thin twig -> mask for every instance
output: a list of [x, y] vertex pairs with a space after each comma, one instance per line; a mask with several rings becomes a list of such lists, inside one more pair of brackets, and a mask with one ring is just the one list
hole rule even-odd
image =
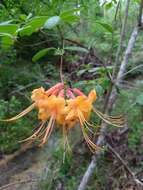
[[123, 76], [124, 77], [130, 73], [142, 67], [143, 67], [143, 64], [142, 64], [140, 65], [139, 65], [126, 72]]
[[133, 180], [136, 184], [137, 185], [143, 186], [143, 183], [139, 180], [137, 179], [135, 173], [133, 172], [132, 171], [130, 168], [123, 159], [109, 143], [106, 143], [108, 148], [109, 148], [110, 151], [114, 154], [117, 159], [121, 162], [125, 169], [132, 178]]
[[[65, 53], [61, 52], [60, 59], [60, 78], [62, 83], [64, 83], [64, 79], [63, 70], [63, 54]], [[64, 39], [62, 31], [60, 27], [58, 25], [57, 28], [58, 29], [61, 41], [62, 50], [64, 50]]]
[[109, 143], [106, 143], [106, 144], [109, 149], [115, 156], [122, 164], [127, 172], [128, 172], [129, 175], [134, 178], [135, 176], [135, 175], [131, 170], [126, 163], [116, 151]]
[[12, 95], [19, 92], [20, 91], [26, 90], [28, 88], [38, 83], [34, 82], [31, 82], [33, 83], [28, 84], [25, 86], [21, 87], [18, 89], [14, 90], [9, 93], [9, 95]]

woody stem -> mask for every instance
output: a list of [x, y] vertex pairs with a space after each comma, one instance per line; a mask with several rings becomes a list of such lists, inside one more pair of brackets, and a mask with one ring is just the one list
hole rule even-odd
[[63, 56], [61, 54], [60, 63], [60, 78], [62, 83], [64, 83], [63, 77], [64, 79], [63, 74]]

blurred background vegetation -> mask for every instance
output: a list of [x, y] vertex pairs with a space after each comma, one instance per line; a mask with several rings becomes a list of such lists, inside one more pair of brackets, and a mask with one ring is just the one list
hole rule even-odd
[[[20, 112], [31, 103], [30, 97], [32, 90], [41, 86], [48, 88], [60, 80], [59, 72], [60, 62], [60, 57], [63, 53], [63, 70], [66, 81], [71, 82], [74, 87], [82, 88], [86, 94], [93, 88], [97, 90], [98, 98], [96, 105], [102, 111], [104, 99], [110, 84], [107, 72], [112, 72], [113, 68], [117, 49], [119, 44], [121, 29], [126, 1], [118, 1], [116, 0], [101, 2], [97, 0], [87, 0], [89, 1], [75, 0], [68, 1], [66, 0], [19, 0], [1, 0], [0, 3], [0, 68], [0, 118], [8, 118]], [[124, 135], [120, 135], [117, 129], [114, 129], [109, 126], [109, 132], [106, 137], [114, 146], [136, 171], [143, 166], [143, 140], [142, 136], [143, 120], [143, 76], [143, 68], [139, 66], [143, 64], [143, 43], [142, 45], [143, 33], [138, 38], [130, 59], [128, 66], [127, 71], [133, 71], [126, 74], [125, 79], [119, 88], [119, 97], [114, 107], [113, 113], [122, 113], [126, 115], [128, 122], [128, 129]], [[84, 144], [79, 142], [83, 141], [79, 130], [76, 135], [72, 132], [71, 143], [75, 141], [73, 147], [73, 154], [67, 158], [64, 164], [62, 164], [62, 146], [58, 146], [63, 137], [57, 130], [54, 137], [56, 142], [46, 147], [46, 165], [49, 169], [47, 174], [42, 173], [39, 189], [57, 189], [61, 184], [61, 189], [70, 190], [76, 189], [79, 182], [92, 155]], [[21, 148], [21, 144], [17, 142], [27, 137], [32, 133], [33, 128], [37, 126], [36, 112], [33, 112], [16, 122], [10, 123], [0, 123], [0, 152], [1, 158], [8, 154], [12, 154]], [[122, 168], [115, 162], [114, 157], [105, 151], [105, 153], [87, 189], [92, 190], [111, 189], [122, 188], [125, 184]], [[129, 10], [129, 15], [126, 33], [122, 53], [123, 53], [133, 28], [137, 21], [139, 5], [140, 0], [132, 0]], [[107, 176], [110, 169], [111, 175]], [[41, 154], [45, 154], [44, 150]], [[93, 119], [98, 122], [96, 118]]]

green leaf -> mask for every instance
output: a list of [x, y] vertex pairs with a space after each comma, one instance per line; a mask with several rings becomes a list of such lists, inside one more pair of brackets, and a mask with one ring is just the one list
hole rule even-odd
[[26, 16], [26, 20], [28, 20], [32, 18], [32, 13], [29, 13], [27, 17]]
[[0, 36], [4, 37], [2, 36], [7, 36], [11, 38], [14, 38], [14, 36], [8, 33], [0, 33]]
[[57, 23], [58, 25], [61, 19], [59, 16], [52, 16], [54, 17], [50, 17], [45, 23], [43, 27], [45, 29], [51, 29], [57, 25]]
[[79, 51], [87, 53], [90, 52], [85, 48], [84, 48], [76, 46], [69, 46], [64, 48], [65, 50], [74, 51]]
[[56, 49], [54, 48], [46, 48], [44, 49], [43, 49], [38, 52], [33, 56], [32, 61], [34, 62], [38, 61], [38, 60], [46, 55], [49, 51], [54, 50]]
[[76, 15], [68, 15], [60, 18], [65, 22], [70, 23], [72, 23], [78, 21], [80, 17]]
[[36, 30], [33, 30], [32, 26], [24, 26], [26, 27], [19, 28], [17, 31], [20, 36], [29, 36]]
[[2, 46], [5, 50], [6, 49], [10, 47], [12, 44], [13, 46], [14, 40], [14, 38], [12, 38], [9, 36], [5, 36], [7, 35], [3, 36], [1, 40]]
[[7, 24], [7, 22], [2, 22], [4, 23], [0, 23], [0, 33], [5, 33], [14, 34], [16, 31], [18, 27], [18, 25], [16, 24]]
[[103, 95], [104, 91], [103, 87], [101, 85], [97, 84], [95, 87], [96, 90], [98, 95]]
[[136, 103], [140, 104], [138, 105], [143, 105], [143, 93], [141, 93], [138, 97], [137, 95]]
[[134, 2], [139, 4], [140, 2], [140, 0], [134, 0]]
[[108, 10], [112, 8], [113, 7], [113, 3], [111, 2], [105, 4], [105, 9]]
[[114, 69], [113, 68], [112, 66], [106, 66], [106, 68], [104, 67], [99, 67], [93, 68], [87, 71], [91, 73], [95, 72], [99, 73], [103, 73], [107, 71], [111, 71], [110, 72]]
[[63, 17], [68, 15], [72, 15], [81, 10], [83, 8], [81, 7], [77, 8], [71, 9], [67, 11], [61, 12], [60, 17]]
[[34, 28], [34, 29], [38, 29], [43, 26], [45, 22], [48, 18], [47, 16], [38, 16], [31, 18], [26, 25], [26, 26], [30, 26]]
[[98, 24], [108, 31], [108, 32], [113, 33], [113, 29], [111, 25], [104, 22], [98, 21], [96, 21], [96, 24]]
[[98, 81], [98, 83], [102, 86], [104, 90], [108, 89], [110, 84], [110, 80], [108, 78], [104, 77], [100, 77]]
[[27, 17], [25, 14], [22, 14], [18, 17], [23, 21], [25, 21]]
[[74, 14], [82, 9], [80, 6], [80, 8], [76, 8], [66, 11], [65, 11], [60, 14], [61, 19], [65, 22], [74, 22], [78, 20], [80, 18], [79, 15]]
[[83, 70], [79, 70], [77, 73], [77, 76], [80, 76], [86, 72], [88, 71], [85, 69], [81, 69]]
[[0, 33], [2, 47], [5, 49], [9, 48], [12, 44], [13, 45], [15, 38], [14, 36], [8, 33]]
[[34, 17], [27, 21], [25, 25], [21, 28], [18, 29], [17, 32], [20, 36], [26, 36], [24, 35], [29, 36], [30, 36], [30, 35], [38, 30], [43, 26], [45, 22], [48, 18], [47, 16], [36, 16], [38, 17]]
[[9, 21], [4, 21], [0, 23], [0, 25], [7, 25], [13, 22], [13, 20], [7, 20]]

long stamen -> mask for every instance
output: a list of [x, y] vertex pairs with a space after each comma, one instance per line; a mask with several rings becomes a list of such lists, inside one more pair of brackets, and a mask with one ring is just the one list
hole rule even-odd
[[96, 152], [94, 151], [101, 149], [101, 148], [97, 146], [97, 145], [93, 143], [86, 133], [84, 128], [82, 126], [82, 131], [87, 144], [90, 149], [94, 154]]
[[28, 113], [32, 111], [34, 109], [35, 105], [35, 103], [32, 104], [32, 105], [27, 108], [17, 115], [9, 119], [0, 119], [0, 121], [4, 121], [9, 122], [14, 121], [24, 116]]
[[83, 126], [84, 124], [86, 128], [93, 134], [96, 134], [88, 127], [90, 126], [91, 127], [95, 127], [95, 126], [87, 121], [84, 117], [81, 111], [79, 111], [79, 115], [83, 123]]
[[50, 120], [46, 129], [46, 132], [43, 138], [42, 143], [38, 146], [41, 146], [46, 143], [46, 142], [50, 136], [53, 130], [54, 125], [55, 121], [54, 117], [52, 116], [50, 119]]
[[[93, 145], [91, 144], [92, 142], [89, 138], [85, 132], [83, 132], [84, 137], [87, 144], [89, 148], [92, 153], [95, 153], [96, 150], [100, 148], [94, 144]], [[95, 145], [95, 146], [94, 147], [94, 145]]]
[[42, 130], [41, 130], [37, 136], [37, 140], [38, 138], [41, 142], [42, 140], [44, 135], [47, 129], [47, 127], [45, 125]]
[[107, 115], [102, 113], [95, 108], [93, 106], [93, 111], [96, 112], [102, 116], [107, 117], [105, 118], [110, 118], [112, 120], [118, 121], [119, 119], [119, 121], [123, 120], [124, 122], [124, 117], [122, 115], [116, 116], [107, 116]]
[[84, 117], [81, 111], [80, 114], [85, 123], [89, 126], [94, 127], [95, 127], [95, 125], [91, 123], [88, 122]]
[[35, 139], [38, 135], [40, 131], [41, 131], [45, 124], [45, 122], [42, 122], [42, 123], [38, 129], [38, 131], [37, 129], [35, 133], [34, 133], [29, 137], [23, 140], [19, 141], [20, 143], [23, 142], [24, 142]]
[[84, 128], [84, 122], [79, 111], [78, 112], [78, 117], [80, 122], [83, 135], [86, 142], [88, 146], [93, 153], [97, 150], [101, 149], [101, 148], [97, 146], [97, 145], [93, 143], [86, 133], [85, 129]]
[[113, 125], [117, 127], [123, 127], [123, 126], [125, 122], [125, 120], [123, 116], [113, 117], [108, 116], [105, 114], [103, 114], [97, 110], [97, 109], [93, 107], [94, 108], [92, 108], [95, 113], [104, 121], [109, 124]]
[[[94, 135], [99, 133], [97, 130], [98, 130], [100, 126], [99, 125], [95, 125], [88, 122], [84, 117], [82, 113], [81, 113], [80, 117], [81, 115], [82, 119], [84, 122], [85, 127], [90, 131], [88, 132], [90, 132]], [[94, 132], [87, 126], [89, 126], [95, 129], [96, 126], [96, 129]]]

